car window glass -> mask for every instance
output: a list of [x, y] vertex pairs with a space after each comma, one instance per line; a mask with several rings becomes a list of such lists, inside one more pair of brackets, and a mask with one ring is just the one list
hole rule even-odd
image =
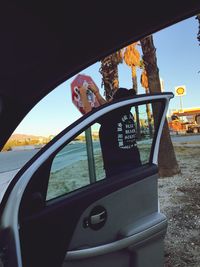
[[[101, 117], [89, 127], [74, 137], [72, 141], [67, 144], [57, 153], [52, 162], [49, 180], [47, 196], [47, 200], [69, 193], [75, 190], [99, 181], [106, 178], [111, 178], [117, 175], [123, 175], [137, 168], [141, 168], [151, 161], [151, 153], [153, 141], [155, 134], [155, 129], [156, 125], [154, 120], [152, 104], [148, 103], [142, 105], [117, 109]], [[156, 113], [159, 114], [162, 105], [159, 105], [159, 111]]]

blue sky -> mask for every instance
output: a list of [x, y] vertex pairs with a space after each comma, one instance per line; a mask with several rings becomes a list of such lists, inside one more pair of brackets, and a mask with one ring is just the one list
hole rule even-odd
[[[200, 47], [197, 40], [198, 23], [194, 16], [192, 18], [185, 20], [154, 34], [153, 37], [156, 50], [160, 77], [164, 80], [164, 87], [165, 91], [170, 91], [174, 92], [174, 86], [185, 85], [187, 93], [183, 98], [183, 107], [200, 107], [200, 73], [197, 72], [200, 71]], [[15, 132], [16, 133], [39, 135], [47, 136], [51, 134], [56, 134], [82, 115], [73, 104], [71, 100], [71, 92], [70, 85], [74, 77], [59, 86], [35, 106], [18, 127]], [[121, 87], [131, 88], [131, 70], [124, 64], [119, 64], [119, 82]], [[100, 89], [100, 91], [103, 95], [103, 90], [101, 87], [101, 76], [99, 72], [100, 64], [98, 61], [97, 63], [81, 72], [92, 77], [95, 82]], [[176, 97], [171, 101], [169, 109], [173, 109], [180, 108], [180, 101], [178, 97]], [[139, 94], [145, 92], [138, 82], [139, 90]], [[140, 70], [138, 70], [138, 81], [140, 80]]]

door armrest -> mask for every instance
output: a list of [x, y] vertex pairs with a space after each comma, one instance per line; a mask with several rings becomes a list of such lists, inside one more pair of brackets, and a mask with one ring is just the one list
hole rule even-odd
[[79, 260], [83, 259], [102, 255], [114, 252], [131, 247], [131, 248], [144, 241], [147, 239], [153, 238], [156, 236], [164, 236], [166, 232], [167, 226], [167, 219], [163, 214], [159, 213], [154, 213], [150, 215], [142, 218], [133, 224], [128, 226], [124, 229], [119, 232], [120, 239], [110, 243], [101, 245], [95, 247], [91, 247], [83, 249], [79, 249], [67, 252], [65, 259], [66, 261], [71, 260]]

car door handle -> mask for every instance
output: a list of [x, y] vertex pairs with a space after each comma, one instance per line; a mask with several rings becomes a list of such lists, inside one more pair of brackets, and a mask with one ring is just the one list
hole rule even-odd
[[135, 245], [140, 242], [152, 237], [161, 237], [165, 235], [167, 227], [167, 219], [163, 214], [159, 213], [155, 213], [149, 216], [142, 218], [143, 222], [141, 225], [141, 221], [138, 221], [138, 226], [134, 225], [135, 227], [131, 229], [126, 229], [121, 232], [121, 235], [125, 237], [113, 242], [94, 247], [91, 247], [83, 249], [72, 250], [67, 252], [65, 257], [65, 261], [74, 260], [78, 260], [98, 256], [128, 248]]
[[101, 223], [101, 222], [105, 221], [106, 212], [104, 211], [100, 212], [99, 214], [93, 215], [90, 217], [90, 222], [92, 225]]
[[100, 230], [105, 224], [107, 220], [107, 213], [106, 209], [102, 206], [98, 205], [99, 206], [95, 206], [91, 211], [88, 217], [84, 218], [83, 223], [83, 227], [86, 228], [88, 227], [92, 229], [93, 230]]

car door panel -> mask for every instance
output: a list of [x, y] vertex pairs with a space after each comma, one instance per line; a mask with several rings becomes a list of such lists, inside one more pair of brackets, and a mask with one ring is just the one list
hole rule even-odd
[[[70, 244], [70, 250], [74, 250], [85, 245], [92, 247], [113, 242], [116, 240], [116, 232], [119, 236], [121, 230], [123, 229], [134, 221], [138, 220], [140, 218], [157, 211], [157, 192], [155, 189], [156, 178], [152, 176], [147, 179], [142, 180], [120, 189], [109, 194], [95, 202], [84, 211], [76, 227], [72, 240]], [[101, 206], [106, 208], [107, 214], [107, 220], [103, 228], [99, 230], [95, 231], [88, 226], [87, 228], [84, 228], [83, 225], [84, 218], [89, 218], [91, 210], [97, 206]], [[132, 197], [134, 193], [134, 203]], [[113, 207], [113, 203], [117, 203]]]
[[[110, 253], [123, 252], [124, 249], [127, 255], [124, 259], [124, 265], [121, 265], [122, 259], [120, 263], [116, 260], [113, 266], [127, 266], [126, 261], [134, 256], [139, 262], [139, 255], [140, 255], [139, 251], [144, 250], [147, 245], [146, 240], [155, 240], [148, 248], [152, 250], [151, 258], [147, 259], [146, 256], [146, 264], [142, 266], [149, 266], [149, 260], [154, 257], [157, 262], [156, 256], [152, 257], [152, 255], [156, 255], [156, 251], [153, 251], [154, 243], [161, 243], [166, 231], [166, 226], [167, 222], [166, 217], [158, 212], [157, 203], [157, 185], [157, 175], [153, 175], [145, 179], [141, 180], [132, 184], [109, 195], [88, 207], [81, 217], [77, 225], [65, 259], [66, 263], [67, 264], [62, 266], [76, 266], [78, 260], [83, 266], [87, 266], [88, 262], [96, 261], [96, 257]], [[86, 230], [83, 226], [84, 217], [85, 218], [89, 217], [90, 211], [96, 206], [105, 206], [108, 214], [108, 219], [103, 229], [95, 232], [88, 227]], [[118, 203], [118, 204], [113, 207], [113, 203]], [[134, 194], [134, 204], [132, 202]], [[83, 259], [87, 259], [85, 263], [84, 263]]]
[[[120, 232], [118, 236], [119, 240], [106, 244], [97, 247], [87, 248], [81, 248], [80, 250], [70, 251], [67, 254], [63, 266], [91, 266], [97, 262], [98, 266], [103, 266], [103, 259], [108, 260], [109, 266], [161, 266], [164, 264], [163, 259], [163, 239], [166, 233], [167, 223], [166, 217], [160, 213], [156, 212], [152, 214], [142, 218], [137, 221], [133, 224], [124, 229]], [[101, 257], [100, 264], [98, 264], [98, 257]], [[120, 262], [118, 257], [120, 254]], [[129, 264], [127, 265], [127, 261]]]
[[[162, 251], [163, 237], [166, 230], [166, 219], [159, 213], [157, 199], [157, 188], [158, 170], [156, 164], [160, 138], [168, 103], [173, 94], [163, 94], [165, 95], [145, 96], [108, 105], [81, 119], [73, 126], [66, 130], [35, 158], [31, 165], [26, 167], [14, 187], [5, 205], [2, 220], [2, 228], [11, 228], [16, 250], [17, 261], [15, 266], [62, 266], [94, 266], [162, 266]], [[47, 192], [48, 179], [52, 161], [58, 151], [67, 143], [73, 140], [74, 136], [90, 125], [101, 116], [118, 107], [137, 103], [141, 104], [151, 100], [163, 102], [162, 119], [156, 130], [157, 138], [154, 138], [151, 155], [150, 162], [138, 168], [109, 179], [104, 179], [54, 199], [46, 201], [45, 196]], [[104, 207], [107, 216], [104, 225], [97, 230], [91, 228], [91, 223], [87, 222], [94, 207]], [[92, 215], [93, 222], [100, 220], [101, 212]], [[151, 256], [150, 250], [153, 254], [152, 265], [147, 265]], [[32, 212], [26, 212], [33, 206]], [[156, 257], [156, 251], [161, 252]], [[145, 254], [146, 264], [143, 260]], [[37, 205], [33, 204], [33, 199]]]
[[[71, 249], [83, 247], [90, 239], [89, 247], [95, 246], [116, 240], [116, 233], [120, 234], [120, 230], [123, 230], [122, 223], [124, 221], [124, 228], [133, 221], [135, 216], [139, 218], [157, 211], [157, 189], [156, 185], [157, 167], [153, 165], [151, 166], [146, 166], [124, 177], [116, 177], [118, 180], [112, 180], [108, 182], [103, 180], [98, 183], [86, 188], [78, 190], [67, 197], [69, 201], [66, 201], [66, 197], [61, 201], [55, 201], [48, 206], [43, 210], [27, 217], [21, 223], [20, 238], [22, 242], [23, 257], [25, 266], [42, 266], [46, 265], [51, 266], [55, 266], [53, 253], [56, 249], [63, 256], [63, 250], [68, 251], [70, 244], [65, 240], [72, 240]], [[89, 228], [83, 228], [83, 223], [94, 206], [100, 206], [106, 207], [108, 215], [108, 219], [104, 227], [97, 231], [92, 230]], [[143, 197], [142, 202], [135, 201], [134, 206], [130, 205], [132, 195], [131, 191], [134, 191], [139, 200]], [[48, 244], [48, 248], [44, 250], [45, 244], [49, 234], [51, 233], [52, 242]], [[81, 228], [82, 232], [76, 235], [75, 225], [77, 229]], [[120, 203], [118, 207], [113, 208], [111, 203]], [[141, 183], [144, 184], [144, 192], [141, 192]], [[152, 174], [149, 180], [145, 178], [150, 174]], [[126, 194], [124, 201], [119, 200]], [[88, 230], [91, 235], [91, 239], [88, 238]], [[144, 209], [138, 209], [141, 204]], [[40, 231], [40, 236], [34, 234]], [[113, 231], [109, 230], [112, 225]], [[41, 255], [36, 258], [35, 255]], [[116, 213], [113, 217], [114, 210]], [[124, 213], [119, 216], [120, 212]], [[39, 257], [40, 262], [36, 259]]]

